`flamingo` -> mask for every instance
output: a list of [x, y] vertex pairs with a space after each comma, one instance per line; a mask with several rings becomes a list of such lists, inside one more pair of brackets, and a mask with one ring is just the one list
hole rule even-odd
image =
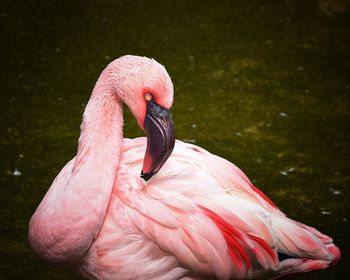
[[[276, 279], [333, 266], [340, 257], [340, 252], [330, 237], [309, 226], [290, 219], [233, 164], [195, 145], [176, 140], [170, 110], [173, 100], [173, 85], [165, 68], [155, 60], [144, 57], [127, 55], [119, 58], [110, 63], [100, 75], [84, 112], [77, 155], [65, 165], [54, 181], [29, 222], [29, 240], [32, 248], [43, 260], [69, 267], [87, 279], [232, 279], [254, 278], [267, 273]], [[129, 107], [147, 137], [132, 139], [123, 138], [123, 102]]]

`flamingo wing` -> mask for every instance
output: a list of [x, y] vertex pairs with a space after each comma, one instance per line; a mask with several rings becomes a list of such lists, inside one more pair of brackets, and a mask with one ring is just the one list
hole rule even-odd
[[[291, 256], [329, 260], [333, 257], [327, 247], [331, 239], [311, 228], [288, 219], [274, 204], [253, 186], [249, 180], [239, 168], [227, 161], [208, 152], [197, 146], [177, 141], [172, 155], [156, 176], [146, 183], [140, 177], [140, 173], [146, 141], [144, 137], [131, 140], [124, 139], [124, 148], [106, 219], [105, 224], [118, 223], [118, 214], [114, 213], [123, 209], [124, 219], [128, 219], [131, 225], [125, 230], [138, 234], [156, 245], [165, 253], [175, 257], [181, 266], [202, 275], [214, 275], [219, 279], [254, 277], [267, 271], [277, 271], [281, 269], [288, 272], [295, 263], [281, 263], [278, 258], [278, 252]], [[305, 263], [299, 264], [299, 270], [304, 269]], [[115, 210], [112, 205], [119, 205]]]
[[[255, 266], [276, 270], [278, 263], [276, 248], [276, 239], [270, 228], [271, 222], [267, 210], [258, 203], [268, 207], [268, 203], [253, 191], [249, 189], [248, 180], [242, 172], [236, 167], [223, 160], [224, 165], [219, 166], [213, 160], [219, 161], [220, 157], [213, 156], [200, 148], [177, 141], [173, 154], [158, 174], [146, 184], [138, 177], [144, 151], [145, 140], [140, 138], [135, 140], [124, 140], [124, 149], [112, 198], [122, 201], [126, 208], [126, 212], [135, 228], [139, 232], [148, 239], [154, 242], [163, 250], [175, 256], [183, 266], [204, 274], [214, 274], [220, 279], [226, 279], [230, 277], [242, 278], [251, 275], [255, 272]], [[225, 189], [222, 182], [212, 175], [211, 166], [205, 166], [208, 162], [218, 170], [229, 167], [232, 174], [238, 178], [237, 189]], [[228, 182], [233, 179], [228, 177], [223, 179]], [[205, 159], [209, 154], [214, 159]], [[202, 155], [203, 159], [198, 159], [197, 154]]]

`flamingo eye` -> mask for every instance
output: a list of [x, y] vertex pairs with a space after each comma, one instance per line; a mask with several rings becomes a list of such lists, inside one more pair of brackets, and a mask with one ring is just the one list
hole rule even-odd
[[144, 96], [145, 100], [148, 102], [153, 100], [153, 95], [150, 93], [146, 93]]

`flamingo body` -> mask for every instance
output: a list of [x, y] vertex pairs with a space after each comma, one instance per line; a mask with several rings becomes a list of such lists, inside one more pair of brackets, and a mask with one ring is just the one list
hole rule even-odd
[[[46, 260], [71, 266], [79, 273], [89, 279], [175, 279], [215, 277], [219, 279], [240, 279], [256, 277], [267, 272], [276, 272], [279, 276], [290, 275], [325, 268], [336, 263], [340, 255], [339, 249], [332, 243], [332, 239], [312, 228], [288, 218], [258, 189], [254, 186], [240, 169], [231, 163], [192, 144], [176, 141], [173, 152], [156, 175], [148, 181], [140, 178], [140, 171], [145, 164], [144, 155], [148, 143], [146, 138], [122, 139], [122, 120], [121, 101], [127, 103], [142, 126], [146, 109], [131, 103], [138, 99], [133, 97], [131, 102], [124, 96], [119, 99], [108, 84], [111, 80], [119, 85], [119, 96], [125, 93], [125, 88], [134, 90], [135, 82], [140, 75], [138, 69], [132, 76], [134, 84], [122, 87], [121, 83], [127, 83], [128, 76], [113, 78], [123, 68], [123, 64], [136, 65], [154, 78], [147, 81], [147, 90], [164, 93], [154, 97], [156, 101], [170, 107], [172, 100], [172, 88], [169, 84], [167, 73], [158, 63], [150, 59], [129, 56], [118, 60], [101, 75], [85, 113], [78, 153], [60, 172], [31, 220], [29, 236], [33, 249]], [[287, 255], [285, 260], [279, 259], [279, 254]], [[146, 83], [141, 83], [142, 93]]]

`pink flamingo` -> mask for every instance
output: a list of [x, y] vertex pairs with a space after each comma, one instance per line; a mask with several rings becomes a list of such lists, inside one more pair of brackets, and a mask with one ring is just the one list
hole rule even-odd
[[[124, 56], [109, 64], [98, 79], [84, 113], [77, 155], [61, 170], [31, 219], [29, 227], [29, 239], [32, 247], [44, 260], [69, 266], [88, 279], [194, 279], [212, 277], [219, 279], [239, 279], [256, 277], [265, 273], [274, 273], [277, 278], [325, 268], [335, 264], [341, 255], [339, 249], [332, 243], [332, 239], [313, 228], [287, 218], [261, 191], [254, 186], [240, 169], [231, 163], [206, 151], [200, 147], [175, 140], [171, 117], [169, 112], [173, 99], [173, 86], [170, 78], [164, 67], [152, 59], [134, 56]], [[123, 139], [122, 103], [126, 103], [145, 132], [148, 138]]]

